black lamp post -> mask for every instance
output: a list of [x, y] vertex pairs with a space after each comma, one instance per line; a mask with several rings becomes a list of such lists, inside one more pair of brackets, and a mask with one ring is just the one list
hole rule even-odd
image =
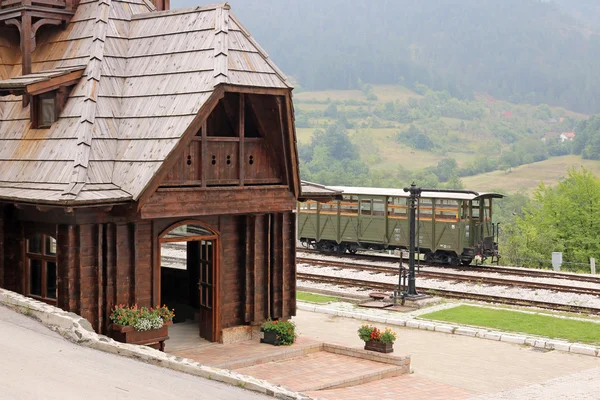
[[416, 214], [417, 202], [421, 194], [422, 189], [416, 186], [414, 182], [413, 182], [410, 187], [405, 187], [403, 190], [410, 193], [409, 233], [410, 237], [409, 260], [409, 273], [408, 286], [406, 295], [407, 297], [418, 296], [416, 289], [415, 266], [416, 229]]

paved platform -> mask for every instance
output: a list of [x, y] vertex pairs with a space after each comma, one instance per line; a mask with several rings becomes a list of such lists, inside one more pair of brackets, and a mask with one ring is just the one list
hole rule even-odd
[[[584, 373], [590, 369], [600, 367], [600, 358], [555, 351], [540, 352], [526, 346], [449, 334], [390, 326], [400, 335], [394, 346], [396, 352], [410, 354], [413, 373], [410, 377], [429, 384], [414, 386], [412, 399], [424, 399], [435, 398], [433, 393], [425, 393], [427, 387], [433, 388], [440, 384], [439, 391], [455, 393], [456, 398], [464, 398], [465, 393], [475, 396], [513, 390], [530, 385], [543, 385], [545, 382], [578, 372]], [[347, 346], [356, 347], [362, 344], [355, 332], [364, 321], [299, 310], [294, 320], [301, 335], [318, 340], [330, 339], [330, 332], [335, 331], [336, 342]], [[367, 385], [363, 387], [370, 399], [385, 395], [386, 389], [377, 390], [377, 385]], [[408, 376], [392, 378], [388, 384], [402, 386], [401, 381], [411, 382]], [[336, 396], [338, 392], [346, 394], [331, 399], [342, 398], [349, 400], [350, 389], [332, 391], [331, 396]], [[353, 390], [364, 390], [359, 385]], [[385, 328], [386, 324], [373, 324]]]

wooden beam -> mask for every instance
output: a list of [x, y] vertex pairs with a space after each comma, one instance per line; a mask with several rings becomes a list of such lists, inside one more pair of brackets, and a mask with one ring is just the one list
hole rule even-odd
[[296, 198], [300, 197], [301, 191], [301, 186], [299, 170], [299, 161], [297, 147], [297, 142], [293, 112], [293, 106], [291, 90], [290, 89], [285, 97], [286, 113], [285, 113], [288, 131], [289, 145], [289, 149], [292, 177], [292, 190]]
[[[22, 75], [26, 75], [31, 73], [32, 48], [31, 35], [32, 28], [31, 21], [31, 16], [28, 12], [24, 12], [21, 18], [21, 40], [22, 70]], [[23, 107], [26, 107], [29, 103], [30, 99], [28, 95], [23, 95], [22, 99]]]
[[226, 84], [222, 84], [217, 87], [223, 88], [227, 92], [237, 93], [254, 94], [270, 95], [281, 96], [285, 96], [291, 90], [287, 88], [263, 88], [257, 87], [241, 86]]
[[287, 143], [286, 138], [286, 130], [284, 126], [283, 119], [283, 110], [281, 98], [282, 97], [278, 96], [276, 98], [278, 117], [279, 129], [281, 136], [282, 151], [284, 158], [284, 174], [285, 178], [284, 182], [289, 186], [294, 181], [290, 178], [288, 165], [290, 161], [286, 144]]
[[35, 95], [51, 91], [57, 89], [61, 87], [74, 85], [79, 82], [85, 70], [81, 68], [81, 70], [72, 72], [68, 74], [57, 77], [51, 78], [47, 80], [26, 86], [26, 93], [30, 95]]
[[238, 119], [239, 127], [239, 139], [240, 139], [238, 148], [239, 156], [239, 186], [244, 186], [245, 170], [246, 166], [245, 161], [245, 150], [244, 146], [245, 126], [245, 95], [242, 93], [240, 93], [239, 98], [239, 115]]

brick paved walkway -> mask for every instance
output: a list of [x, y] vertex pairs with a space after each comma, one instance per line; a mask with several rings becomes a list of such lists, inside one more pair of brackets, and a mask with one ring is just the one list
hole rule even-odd
[[375, 381], [361, 385], [344, 388], [316, 391], [303, 392], [312, 397], [322, 400], [362, 400], [366, 399], [389, 400], [458, 400], [467, 399], [474, 394], [462, 389], [434, 382], [430, 380], [417, 377], [413, 375], [402, 376]]
[[236, 369], [237, 372], [282, 385], [295, 391], [303, 392], [311, 390], [319, 390], [325, 387], [335, 387], [339, 385], [358, 384], [374, 380], [400, 375], [401, 369], [397, 366], [322, 351], [285, 361], [271, 362], [243, 368]]

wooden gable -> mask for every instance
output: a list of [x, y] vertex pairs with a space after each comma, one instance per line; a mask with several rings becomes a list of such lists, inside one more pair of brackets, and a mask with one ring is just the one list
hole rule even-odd
[[242, 186], [288, 183], [284, 180], [285, 174], [285, 153], [282, 139], [287, 133], [287, 128], [281, 124], [283, 120], [277, 105], [277, 96], [234, 93], [226, 93], [212, 111], [200, 129], [186, 146], [160, 184], [160, 187], [169, 187], [192, 186], [207, 187], [237, 185]]

